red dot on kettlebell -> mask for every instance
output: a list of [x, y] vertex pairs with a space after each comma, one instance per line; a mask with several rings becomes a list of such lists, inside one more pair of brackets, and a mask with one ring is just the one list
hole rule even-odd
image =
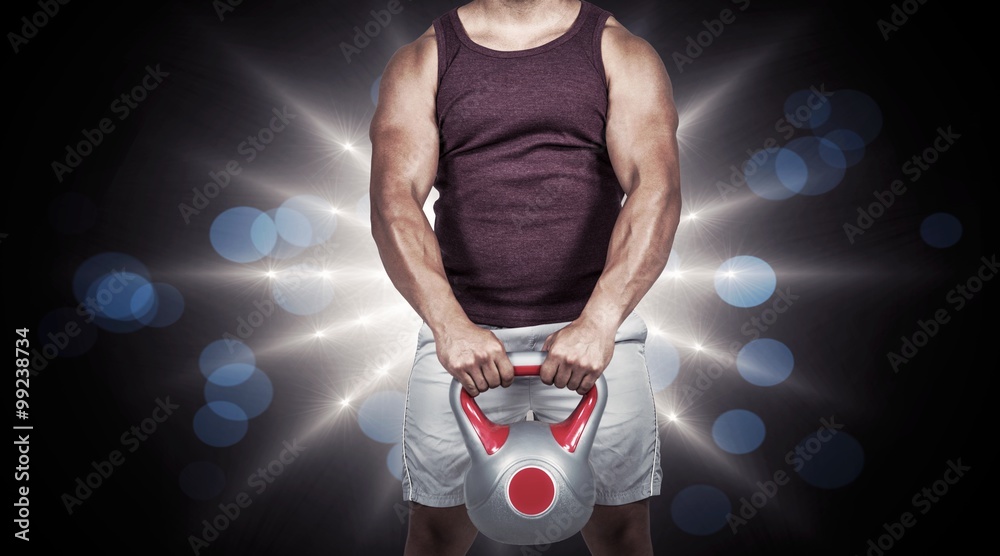
[[550, 475], [542, 469], [537, 467], [524, 467], [516, 472], [512, 477], [508, 485], [508, 499], [513, 507], [522, 514], [532, 516], [542, 514], [552, 506], [555, 498], [555, 485]]

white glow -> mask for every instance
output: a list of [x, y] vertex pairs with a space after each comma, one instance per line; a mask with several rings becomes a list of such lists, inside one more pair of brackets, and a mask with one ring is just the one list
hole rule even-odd
[[316, 338], [322, 338], [325, 336], [325, 332], [322, 330], [317, 330], [314, 335], [315, 335]]
[[348, 398], [344, 398], [341, 402], [341, 406], [343, 407], [347, 407], [350, 406], [351, 400], [349, 397]]
[[344, 150], [348, 152], [354, 152], [354, 146], [349, 142], [343, 144]]
[[693, 348], [695, 351], [700, 352], [704, 349], [702, 344], [700, 343], [694, 343]]

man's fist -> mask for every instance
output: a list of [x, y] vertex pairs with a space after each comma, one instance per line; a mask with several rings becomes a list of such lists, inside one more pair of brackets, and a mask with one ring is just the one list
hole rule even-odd
[[539, 371], [542, 383], [573, 390], [584, 395], [592, 387], [611, 361], [614, 351], [615, 331], [607, 332], [585, 321], [577, 320], [547, 337], [542, 349], [549, 352]]
[[450, 374], [458, 380], [469, 394], [474, 397], [480, 393], [499, 386], [508, 387], [514, 380], [514, 371], [503, 344], [492, 332], [471, 324], [450, 331], [436, 339], [436, 350], [439, 361]]

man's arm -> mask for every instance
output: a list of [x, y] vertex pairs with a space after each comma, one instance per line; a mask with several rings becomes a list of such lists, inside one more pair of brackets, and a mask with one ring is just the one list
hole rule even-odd
[[609, 89], [609, 105], [606, 135], [610, 159], [627, 198], [614, 228], [604, 270], [580, 317], [564, 328], [548, 337], [543, 347], [549, 354], [541, 369], [542, 381], [586, 393], [611, 361], [617, 329], [651, 287], [665, 267], [680, 216], [680, 178], [676, 134], [678, 119], [672, 96], [672, 87], [662, 60], [646, 41], [633, 35], [611, 17], [604, 31], [602, 49]]
[[513, 379], [513, 369], [502, 344], [493, 333], [472, 323], [456, 300], [443, 268], [439, 243], [422, 209], [435, 179], [439, 152], [439, 135], [436, 121], [437, 49], [432, 28], [413, 43], [402, 47], [391, 59], [382, 77], [378, 104], [369, 132], [372, 145], [371, 192], [372, 232], [384, 266], [393, 284], [432, 330], [435, 337], [438, 358], [449, 373], [459, 379], [471, 396], [500, 385], [509, 386]]

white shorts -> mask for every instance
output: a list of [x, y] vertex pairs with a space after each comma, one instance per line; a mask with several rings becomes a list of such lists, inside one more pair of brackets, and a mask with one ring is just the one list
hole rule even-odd
[[[647, 328], [641, 317], [633, 311], [617, 331], [614, 355], [604, 374], [608, 388], [608, 400], [590, 456], [596, 479], [596, 504], [620, 505], [659, 495], [662, 476], [657, 415], [644, 353]], [[407, 390], [403, 430], [403, 468], [402, 483], [404, 499], [433, 507], [450, 507], [464, 504], [463, 483], [470, 459], [449, 402], [449, 390], [453, 377], [443, 368], [436, 355], [433, 334], [425, 323], [419, 332], [416, 352]], [[509, 388], [497, 387], [480, 394], [475, 398], [488, 418], [502, 424], [525, 420], [530, 409], [537, 421], [558, 422], [566, 419], [582, 398], [574, 391], [543, 384], [538, 377], [518, 377]], [[504, 344], [508, 352], [540, 351], [546, 337], [570, 323], [564, 322], [526, 327], [508, 328], [479, 325], [492, 331]]]

